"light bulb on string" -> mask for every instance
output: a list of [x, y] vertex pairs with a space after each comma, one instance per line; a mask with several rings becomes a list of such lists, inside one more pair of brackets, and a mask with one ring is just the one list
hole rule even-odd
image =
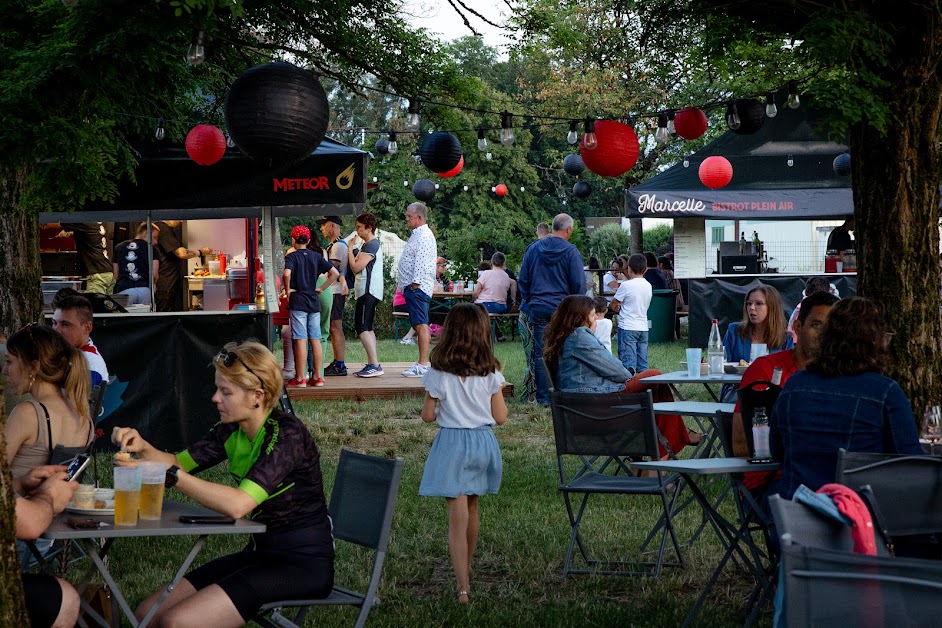
[[740, 129], [741, 124], [741, 119], [738, 113], [737, 107], [735, 103], [732, 102], [728, 103], [725, 117], [728, 127], [732, 130]]
[[796, 81], [789, 81], [788, 86], [788, 96], [786, 101], [786, 105], [792, 109], [797, 109], [800, 105], [800, 99], [798, 94], [797, 85]]
[[515, 137], [512, 125], [512, 114], [506, 111], [501, 113], [501, 124], [500, 141], [502, 145], [509, 146], [514, 143]]
[[164, 117], [158, 117], [156, 127], [155, 134], [155, 138], [159, 141], [164, 140], [166, 136], [166, 132], [164, 126]]
[[204, 31], [199, 30], [194, 36], [186, 54], [186, 60], [189, 65], [194, 67], [202, 63], [205, 59], [204, 36]]
[[667, 128], [667, 114], [662, 112], [658, 116], [657, 129], [655, 133], [655, 138], [658, 143], [662, 145], [666, 144], [668, 142], [670, 135]]
[[404, 187], [408, 187], [409, 183], [409, 181], [405, 179], [403, 183]]
[[794, 165], [794, 159], [792, 154], [788, 154], [787, 157], [787, 162], [786, 162], [788, 167], [793, 167]]
[[569, 130], [567, 134], [567, 141], [570, 145], [574, 145], [578, 142], [577, 121], [572, 119], [569, 124]]
[[592, 150], [596, 148], [598, 144], [597, 138], [595, 132], [595, 120], [592, 118], [585, 118], [584, 125], [583, 146], [588, 150]]
[[778, 111], [777, 107], [774, 101], [774, 97], [773, 93], [768, 93], [766, 97], [766, 102], [765, 111], [767, 118], [773, 118], [777, 115]]
[[435, 183], [434, 187], [436, 190], [440, 189], [440, 184], [436, 183]]
[[397, 133], [394, 131], [390, 131], [389, 135], [388, 154], [395, 154], [398, 150]]
[[486, 160], [491, 160], [492, 158], [492, 154], [491, 152], [487, 152], [485, 156]]
[[464, 185], [463, 187], [463, 191], [467, 192], [469, 190], [469, 186], [468, 185]]
[[378, 177], [376, 176], [374, 176], [372, 180], [373, 180], [374, 183], [377, 183], [378, 181]]
[[235, 147], [235, 143], [232, 139], [230, 134], [228, 132], [226, 135], [226, 144], [228, 148], [233, 148]]
[[482, 128], [478, 128], [477, 135], [477, 146], [480, 151], [485, 151], [488, 145], [484, 129]]
[[689, 158], [690, 157], [685, 155], [683, 162], [683, 164], [682, 164], [684, 168], [689, 168], [690, 164]]
[[521, 192], [525, 192], [525, 186], [521, 186], [520, 189]]
[[409, 99], [408, 112], [406, 122], [409, 127], [413, 129], [418, 129], [420, 124], [419, 111], [419, 101], [413, 98]]
[[671, 108], [667, 113], [667, 130], [669, 134], [676, 134], [675, 123], [675, 111]]
[[496, 193], [496, 186], [492, 186], [491, 191], [492, 193]]

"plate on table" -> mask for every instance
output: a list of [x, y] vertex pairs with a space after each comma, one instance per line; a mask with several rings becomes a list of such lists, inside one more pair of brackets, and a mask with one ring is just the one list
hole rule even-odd
[[747, 370], [750, 365], [748, 364], [743, 365], [738, 363], [724, 363], [724, 372], [728, 374], [743, 374]]
[[97, 515], [101, 516], [110, 515], [114, 515], [114, 490], [106, 488], [97, 488], [95, 491], [95, 505], [102, 507], [88, 508], [81, 508], [74, 506], [71, 501], [65, 509], [72, 513], [86, 515]]

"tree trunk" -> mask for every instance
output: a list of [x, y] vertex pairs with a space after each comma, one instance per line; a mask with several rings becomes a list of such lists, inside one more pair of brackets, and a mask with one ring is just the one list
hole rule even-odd
[[629, 220], [630, 254], [641, 253], [643, 252], [643, 223], [641, 218], [631, 218]]
[[938, 404], [942, 394], [938, 358], [942, 353], [942, 325], [940, 315], [939, 205], [940, 125], [942, 118], [942, 87], [938, 73], [938, 51], [942, 44], [942, 30], [937, 15], [926, 15], [909, 3], [895, 4], [885, 10], [899, 11], [904, 6], [909, 16], [895, 15], [894, 22], [907, 24], [906, 34], [899, 34], [887, 54], [888, 66], [876, 68], [890, 87], [881, 96], [891, 106], [889, 128], [884, 134], [863, 123], [850, 130], [858, 262], [858, 292], [882, 303], [886, 311], [893, 362], [887, 372], [899, 382], [907, 394], [919, 420], [925, 404]]
[[[0, 172], [0, 337], [4, 338], [26, 323], [39, 320], [41, 313], [40, 272], [38, 233], [38, 220], [35, 213], [25, 211], [18, 206], [26, 173], [20, 172]], [[15, 495], [5, 454], [0, 456], [0, 626], [26, 626], [29, 622], [25, 611], [19, 561], [15, 549]], [[6, 426], [5, 406], [2, 402], [3, 384], [0, 379], [0, 428]], [[0, 451], [5, 451], [4, 430], [0, 429]]]

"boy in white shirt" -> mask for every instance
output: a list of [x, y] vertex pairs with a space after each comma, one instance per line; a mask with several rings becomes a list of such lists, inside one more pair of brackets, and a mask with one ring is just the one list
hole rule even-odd
[[605, 318], [608, 309], [608, 302], [606, 298], [602, 296], [598, 296], [593, 299], [595, 305], [596, 321], [596, 326], [594, 334], [603, 346], [611, 353], [612, 351], [611, 343], [612, 327], [612, 320]]
[[643, 278], [648, 264], [645, 255], [635, 254], [629, 257], [627, 272], [628, 280], [622, 282], [612, 300], [612, 309], [618, 312], [618, 338], [619, 358], [623, 365], [633, 375], [648, 368], [647, 350], [648, 346], [648, 321], [647, 312], [652, 299], [652, 285]]

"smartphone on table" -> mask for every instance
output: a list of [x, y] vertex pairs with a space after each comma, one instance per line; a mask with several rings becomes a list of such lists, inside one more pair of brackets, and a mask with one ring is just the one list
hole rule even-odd
[[181, 515], [179, 519], [182, 523], [193, 524], [234, 524], [236, 519], [222, 515]]

